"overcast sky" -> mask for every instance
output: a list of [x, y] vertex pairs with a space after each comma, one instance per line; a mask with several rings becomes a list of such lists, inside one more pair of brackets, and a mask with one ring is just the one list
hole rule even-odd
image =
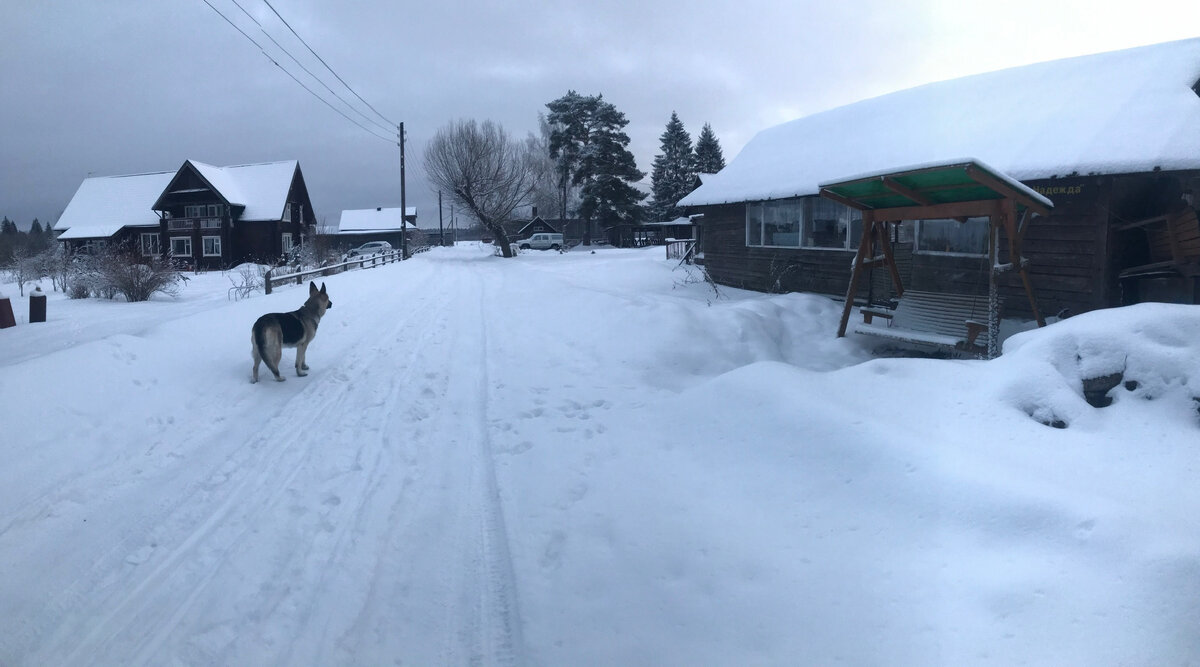
[[[824, 109], [928, 82], [1039, 61], [1200, 36], [1200, 2], [1179, 0], [1095, 1], [1012, 0], [1004, 3], [949, 0], [852, 2], [658, 0], [595, 2], [389, 2], [354, 0], [270, 0], [275, 9], [352, 88], [390, 121], [405, 122], [407, 133], [407, 204], [418, 207], [421, 227], [437, 227], [437, 200], [421, 169], [423, 146], [436, 130], [454, 118], [492, 119], [519, 138], [534, 130], [545, 103], [569, 91], [603, 95], [625, 114], [639, 168], [648, 172], [670, 113], [675, 110], [694, 139], [705, 122], [711, 123], [729, 161], [761, 129]], [[307, 92], [201, 0], [2, 0], [0, 12], [0, 211], [25, 229], [34, 218], [56, 221], [84, 177], [177, 169], [187, 158], [218, 165], [299, 159], [318, 218], [335, 222], [343, 209], [400, 205], [399, 148], [359, 128]], [[378, 118], [331, 76], [261, 0], [237, 0], [278, 42], [365, 115]], [[379, 135], [393, 137], [344, 106], [271, 42], [233, 0], [208, 0], [304, 83]]]

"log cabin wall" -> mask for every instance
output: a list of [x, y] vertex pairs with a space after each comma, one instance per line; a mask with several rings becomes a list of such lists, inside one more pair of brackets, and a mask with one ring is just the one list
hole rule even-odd
[[[1200, 192], [1200, 171], [1069, 177], [1026, 181], [1026, 185], [1051, 199], [1055, 205], [1050, 217], [1031, 220], [1022, 248], [1041, 313], [1051, 316], [1064, 310], [1072, 314], [1121, 305], [1122, 293], [1117, 278], [1122, 269], [1149, 262], [1154, 253], [1163, 253], [1166, 241], [1138, 232], [1149, 239], [1135, 244], [1128, 234], [1113, 231], [1124, 221], [1144, 219], [1195, 206], [1196, 194], [1189, 205], [1184, 194]], [[764, 292], [809, 292], [843, 298], [849, 282], [854, 251], [753, 247], [746, 246], [746, 203], [699, 207], [702, 213], [704, 265], [713, 279], [721, 284]], [[968, 294], [986, 294], [988, 288], [987, 259], [915, 252], [911, 242], [896, 244], [897, 263], [906, 288]], [[1007, 316], [1032, 317], [1032, 312], [1017, 274], [1003, 273], [999, 282]], [[860, 285], [856, 300], [881, 302], [893, 294], [887, 268], [876, 267]], [[1200, 255], [1200, 229], [1193, 230], [1195, 216], [1179, 215], [1172, 224], [1176, 247]], [[1007, 261], [1007, 240], [1002, 237], [1002, 261]]]

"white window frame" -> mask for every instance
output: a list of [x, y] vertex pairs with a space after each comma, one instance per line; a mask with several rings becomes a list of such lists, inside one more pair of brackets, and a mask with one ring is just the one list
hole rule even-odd
[[219, 208], [219, 204], [192, 204], [190, 205], [185, 205], [185, 210], [184, 217], [189, 218], [203, 218], [207, 217], [211, 218], [220, 216]]
[[[938, 256], [979, 258], [987, 256], [988, 252], [987, 246], [988, 236], [991, 232], [989, 219], [985, 216], [969, 218], [965, 224], [952, 219], [924, 220], [917, 220], [913, 240], [913, 252], [917, 254]], [[981, 222], [985, 227], [983, 248], [978, 252], [969, 252], [954, 250], [938, 250], [923, 248], [921, 243], [923, 228], [926, 222], [950, 222], [957, 225], [962, 225]]]
[[290, 202], [286, 202], [284, 207], [282, 216], [281, 220], [285, 222], [293, 222], [292, 212], [293, 214], [293, 204]]
[[[218, 257], [222, 256], [221, 237], [217, 236], [206, 235], [201, 237], [202, 245], [202, 255], [206, 257]], [[214, 250], [210, 251], [210, 241], [214, 247]]]
[[160, 234], [157, 232], [144, 232], [140, 234], [139, 245], [142, 256], [150, 257], [160, 254]]
[[[747, 247], [846, 252], [857, 252], [861, 236], [861, 213], [843, 205], [825, 200], [818, 203], [819, 197], [808, 196], [797, 198], [746, 203], [746, 218], [745, 243]], [[838, 207], [839, 218], [846, 226], [846, 232], [842, 247], [821, 246], [813, 245], [808, 241], [812, 238], [813, 210], [816, 205]], [[791, 224], [790, 218], [798, 218], [795, 223], [795, 244], [764, 243], [769, 224], [782, 220]], [[792, 232], [788, 231], [775, 236], [791, 236]], [[753, 229], [756, 217], [758, 229]]]
[[[842, 252], [848, 251], [857, 252], [861, 242], [862, 226], [862, 219], [861, 212], [837, 202], [819, 197], [809, 197], [805, 209], [801, 227], [801, 248], [807, 250], [833, 251]], [[815, 234], [813, 228], [816, 218], [814, 207], [832, 207], [837, 216], [837, 224], [846, 226], [842, 247], [812, 245], [810, 240]]]
[[293, 247], [293, 237], [292, 233], [285, 233], [287, 232], [281, 234], [281, 242], [282, 252], [285, 253], [289, 252]]
[[[189, 236], [174, 236], [170, 238], [170, 253], [172, 257], [193, 257], [192, 244], [192, 238]], [[176, 252], [176, 242], [183, 242], [186, 249], [186, 251], [182, 253]]]
[[[785, 199], [746, 203], [746, 231], [745, 242], [748, 247], [799, 249], [804, 216], [804, 199]], [[768, 224], [768, 218], [786, 217], [787, 212], [799, 217], [796, 221], [796, 243], [792, 245], [785, 245], [777, 243], [763, 243]], [[752, 218], [757, 212], [757, 234], [752, 236]], [[751, 241], [756, 235], [758, 243]]]

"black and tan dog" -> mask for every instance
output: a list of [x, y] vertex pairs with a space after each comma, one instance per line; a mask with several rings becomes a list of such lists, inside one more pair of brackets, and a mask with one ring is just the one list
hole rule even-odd
[[310, 282], [309, 297], [301, 308], [292, 312], [266, 314], [259, 318], [252, 327], [252, 355], [254, 362], [251, 383], [258, 382], [259, 362], [264, 362], [277, 381], [285, 381], [278, 369], [282, 356], [282, 347], [296, 347], [295, 367], [298, 376], [305, 376], [309, 367], [305, 364], [306, 349], [316, 335], [319, 322], [327, 309], [333, 307], [323, 283], [319, 291], [314, 283]]

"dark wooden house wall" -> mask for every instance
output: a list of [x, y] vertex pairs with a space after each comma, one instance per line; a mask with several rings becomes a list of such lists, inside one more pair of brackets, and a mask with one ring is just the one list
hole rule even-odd
[[[1200, 171], [1076, 177], [1030, 181], [1026, 184], [1050, 198], [1056, 204], [1050, 218], [1033, 218], [1025, 237], [1023, 250], [1040, 311], [1050, 316], [1063, 310], [1076, 314], [1094, 309], [1121, 305], [1123, 297], [1118, 275], [1122, 269], [1148, 263], [1165, 241], [1154, 239], [1153, 231], [1114, 232], [1121, 223], [1161, 216], [1187, 205], [1184, 193], [1200, 193]], [[745, 243], [746, 204], [701, 207], [704, 266], [717, 283], [765, 292], [810, 292], [843, 298], [848, 287], [854, 251], [747, 247]], [[986, 294], [988, 287], [987, 258], [914, 253], [910, 245], [896, 247], [898, 267], [906, 288], [968, 294]], [[1015, 271], [1001, 275], [999, 287], [1007, 316], [1032, 316], [1025, 292]], [[885, 267], [872, 269], [869, 279], [862, 281], [855, 300], [882, 302], [891, 294], [891, 280]], [[1184, 222], [1189, 228], [1175, 233], [1186, 252], [1194, 242], [1200, 254], [1200, 230], [1190, 230], [1191, 222]], [[1006, 248], [1007, 240], [1002, 237], [1001, 248]]]

